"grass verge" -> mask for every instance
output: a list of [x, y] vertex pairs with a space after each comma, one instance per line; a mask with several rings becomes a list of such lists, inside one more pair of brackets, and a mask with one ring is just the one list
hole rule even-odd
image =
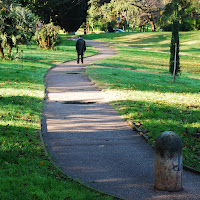
[[[129, 46], [116, 45], [113, 47], [118, 50], [119, 54], [111, 58], [96, 62], [95, 65], [88, 67], [87, 72], [92, 79], [104, 90], [110, 103], [125, 119], [129, 119], [135, 123], [140, 129], [146, 130], [146, 134], [149, 138], [151, 144], [154, 144], [157, 136], [164, 131], [173, 131], [179, 135], [183, 142], [183, 161], [185, 165], [195, 168], [200, 170], [200, 146], [199, 148], [200, 137], [200, 81], [199, 77], [200, 73], [200, 59], [193, 47], [186, 44], [191, 44], [194, 36], [196, 32], [181, 33], [184, 39], [180, 38], [180, 41], [185, 41], [186, 55], [181, 55], [181, 65], [182, 75], [177, 77], [175, 83], [172, 83], [172, 77], [168, 72], [169, 53], [164, 50], [160, 53], [160, 44], [168, 44], [168, 52], [170, 45], [165, 36], [166, 33], [147, 33], [119, 34], [105, 34], [99, 36], [105, 41], [110, 41], [113, 36], [115, 42], [124, 44], [124, 40], [134, 37], [139, 39], [142, 46], [145, 37], [146, 39], [144, 45], [148, 46], [148, 40], [151, 44], [151, 49], [136, 48], [130, 45], [135, 42], [129, 43]], [[98, 36], [91, 35], [87, 38], [93, 38]], [[194, 51], [194, 54], [190, 54]]]
[[[45, 87], [43, 78], [47, 70], [56, 64], [64, 61], [76, 59], [75, 45], [74, 41], [67, 40], [65, 35], [61, 35], [61, 43], [54, 51], [48, 50], [43, 50], [37, 47], [33, 41], [31, 46], [20, 46], [20, 52], [19, 57], [24, 58], [12, 61], [0, 61], [0, 149], [0, 200], [10, 200], [17, 199], [21, 200], [46, 199], [60, 199], [87, 200], [100, 199], [107, 200], [112, 198], [89, 189], [77, 183], [63, 175], [49, 160], [44, 151], [40, 138], [40, 117], [42, 110], [42, 106], [45, 95], [44, 91]], [[97, 53], [93, 48], [88, 47], [85, 57]]]

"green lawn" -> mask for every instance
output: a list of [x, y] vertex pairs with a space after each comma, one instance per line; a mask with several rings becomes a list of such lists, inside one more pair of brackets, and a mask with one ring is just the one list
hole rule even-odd
[[[180, 33], [181, 49], [181, 63], [182, 75], [176, 78], [176, 82], [172, 84], [172, 77], [168, 73], [168, 68], [170, 33], [161, 32], [149, 33], [105, 34], [86, 36], [89, 38], [99, 38], [106, 41], [111, 41], [122, 45], [113, 45], [120, 53], [114, 57], [99, 61], [93, 65], [88, 67], [87, 72], [106, 93], [110, 102], [126, 119], [130, 119], [140, 128], [144, 129], [152, 144], [155, 139], [162, 131], [171, 130], [179, 134], [183, 140], [184, 146], [183, 151], [185, 164], [200, 169], [200, 149], [199, 145], [200, 139], [200, 97], [200, 82], [199, 78], [200, 72], [199, 68], [200, 62], [198, 53], [199, 47], [199, 37], [198, 32], [194, 32]], [[69, 60], [76, 59], [75, 42], [67, 40], [65, 35], [61, 35], [61, 44], [54, 51], [37, 48], [34, 42], [29, 46], [20, 46], [19, 60], [7, 61], [0, 61], [0, 152], [0, 195], [2, 200], [10, 200], [17, 199], [21, 200], [34, 199], [71, 199], [75, 200], [112, 199], [112, 198], [90, 190], [83, 186], [69, 179], [53, 166], [45, 154], [44, 150], [40, 137], [40, 118], [45, 95], [44, 76], [47, 70], [56, 64]], [[88, 46], [86, 56], [98, 53], [93, 49]]]
[[172, 83], [172, 77], [169, 73], [169, 58], [170, 40], [171, 34], [168, 32], [158, 32], [152, 33], [132, 33], [88, 35], [87, 38], [113, 42], [113, 47], [119, 52], [116, 56], [95, 62], [93, 66], [88, 67], [87, 72], [92, 79], [104, 90], [110, 103], [125, 119], [129, 119], [139, 127], [149, 138], [150, 143], [154, 144], [156, 138], [162, 131], [173, 131], [181, 136], [183, 143], [183, 156], [184, 164], [200, 170], [200, 148], [199, 144], [200, 140], [200, 58], [199, 54], [200, 42], [199, 32], [181, 32], [180, 35], [181, 51], [180, 49], [181, 76], [176, 77], [175, 83]]
[[[67, 39], [65, 35], [61, 35], [61, 42], [55, 50], [43, 50], [37, 47], [34, 42], [29, 46], [20, 46], [20, 51], [19, 58], [24, 58], [11, 61], [0, 61], [0, 148], [0, 200], [15, 200], [52, 199], [90, 200], [99, 199], [107, 200], [112, 198], [89, 189], [68, 178], [50, 162], [44, 151], [40, 136], [40, 117], [42, 113], [42, 107], [45, 96], [44, 76], [47, 70], [56, 64], [69, 60], [76, 59], [75, 42]], [[94, 54], [97, 52], [88, 46], [86, 56]]]
[[[171, 39], [171, 32], [146, 32], [142, 33], [135, 32], [131, 33], [109, 33], [95, 34], [84, 36], [85, 38], [108, 42], [112, 43], [116, 43], [126, 45], [132, 46], [140, 48], [144, 48], [149, 50], [158, 51], [169, 52], [169, 47]], [[193, 56], [199, 56], [200, 38], [200, 36], [199, 31], [194, 31], [190, 32], [181, 32], [179, 33], [180, 39], [180, 50], [182, 54], [187, 54]]]

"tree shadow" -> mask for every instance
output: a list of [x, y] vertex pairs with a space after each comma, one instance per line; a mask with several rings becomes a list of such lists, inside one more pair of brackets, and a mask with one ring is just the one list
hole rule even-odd
[[184, 77], [177, 77], [175, 83], [172, 83], [172, 77], [171, 75], [163, 74], [157, 74], [145, 72], [141, 72], [132, 70], [128, 70], [119, 68], [105, 67], [102, 66], [95, 69], [96, 71], [100, 70], [104, 72], [97, 72], [101, 74], [102, 74], [103, 78], [99, 77], [100, 81], [104, 82], [109, 85], [110, 88], [115, 89], [130, 90], [155, 92], [164, 93], [178, 93], [197, 94], [199, 93], [200, 83], [199, 79]]
[[200, 110], [198, 106], [190, 107], [183, 107], [175, 105], [168, 105], [160, 103], [147, 101], [119, 100], [121, 101], [113, 101], [109, 103], [115, 108], [116, 108], [119, 113], [127, 118], [131, 119], [132, 122], [148, 136], [150, 142], [153, 143], [157, 137], [161, 133], [165, 131], [172, 131], [179, 135], [182, 140], [183, 144], [184, 161], [186, 162], [188, 166], [197, 167], [200, 160], [199, 158], [200, 154], [199, 144], [200, 140], [199, 131], [200, 133], [200, 127], [197, 125], [195, 126], [194, 124], [198, 124], [200, 120]]
[[1, 145], [0, 157], [4, 162], [13, 163], [17, 164], [19, 159], [23, 157], [25, 159], [26, 157], [30, 158], [34, 158], [38, 151], [36, 147], [41, 144], [40, 143], [38, 131], [38, 130], [33, 128], [29, 128], [21, 126], [14, 126], [7, 124], [6, 126], [0, 125], [0, 129]]
[[[121, 101], [113, 101], [109, 102], [123, 115], [128, 116], [135, 122], [139, 122], [138, 126], [142, 128], [144, 127], [147, 131], [147, 132], [151, 132], [150, 136], [155, 139], [161, 132], [168, 131], [173, 131], [180, 135], [184, 142], [188, 142], [188, 139], [191, 138], [191, 141], [195, 142], [200, 141], [200, 138], [197, 133], [200, 131], [200, 128], [192, 125], [199, 122], [200, 118], [200, 111], [198, 106], [184, 107], [179, 106], [175, 105], [174, 106], [170, 105], [170, 106], [165, 104], [146, 101], [121, 100], [119, 100]], [[193, 139], [196, 137], [196, 140]]]
[[[0, 103], [2, 110], [2, 111], [7, 109], [8, 107], [15, 111], [16, 110], [22, 111], [25, 112], [33, 113], [40, 110], [37, 105], [41, 103], [42, 99], [41, 98], [37, 98], [28, 96], [14, 96], [2, 97], [1, 95], [0, 99]], [[21, 109], [23, 110], [18, 110]]]

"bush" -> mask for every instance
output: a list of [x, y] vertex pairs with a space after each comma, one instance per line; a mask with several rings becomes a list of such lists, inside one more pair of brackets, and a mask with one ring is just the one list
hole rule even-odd
[[43, 48], [48, 49], [53, 49], [58, 42], [58, 31], [59, 31], [58, 27], [54, 26], [50, 24], [46, 24], [48, 25], [45, 25], [36, 32], [37, 42], [38, 45]]
[[[37, 18], [36, 17], [31, 11], [26, 8], [21, 7], [14, 4], [9, 4], [5, 1], [0, 1], [0, 25], [1, 23], [0, 30], [0, 50], [1, 58], [4, 59], [6, 58], [10, 60], [13, 56], [12, 55], [12, 49], [20, 44], [29, 44], [33, 35], [35, 34], [35, 27]], [[5, 47], [7, 50], [7, 55], [6, 57], [4, 51]]]

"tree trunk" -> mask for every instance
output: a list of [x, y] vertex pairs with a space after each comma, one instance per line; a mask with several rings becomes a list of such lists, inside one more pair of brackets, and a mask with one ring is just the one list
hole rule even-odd
[[95, 32], [94, 27], [94, 23], [91, 24], [92, 32], [94, 33]]
[[148, 20], [151, 26], [151, 31], [156, 31], [155, 25], [153, 20], [152, 19], [148, 17]]
[[151, 26], [151, 31], [156, 31], [156, 30], [155, 26], [154, 21], [149, 21], [149, 22]]
[[133, 23], [132, 28], [132, 32], [135, 31], [135, 23]]
[[[174, 1], [173, 4], [174, 17], [172, 27], [172, 34], [170, 50], [170, 66], [169, 70], [172, 75], [174, 72], [176, 76], [179, 72], [180, 74], [180, 66], [179, 49], [179, 21], [178, 10], [177, 1]], [[175, 47], [177, 47], [176, 50], [175, 52]], [[175, 73], [174, 71], [175, 68]], [[175, 58], [176, 56], [176, 60]], [[177, 67], [174, 67], [175, 66]]]
[[12, 45], [10, 45], [8, 51], [8, 59], [11, 60], [11, 59], [12, 47], [13, 49]]
[[5, 57], [3, 50], [3, 49], [0, 45], [0, 49], [1, 57], [3, 60]]

